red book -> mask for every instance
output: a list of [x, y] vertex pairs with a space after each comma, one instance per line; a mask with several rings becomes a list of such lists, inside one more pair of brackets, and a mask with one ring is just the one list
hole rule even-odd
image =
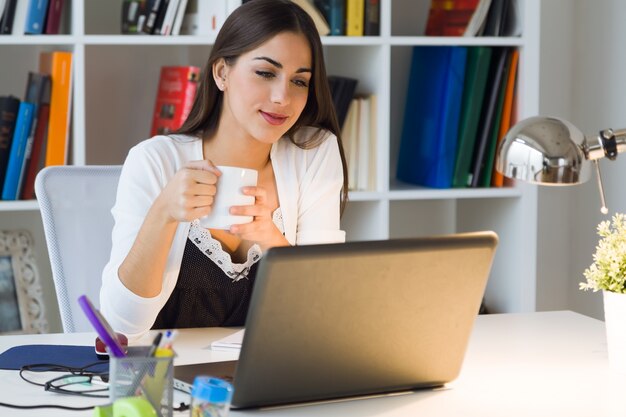
[[60, 27], [62, 18], [62, 14], [64, 5], [64, 0], [49, 0], [44, 33], [47, 34], [60, 34]]
[[197, 88], [200, 70], [200, 68], [195, 66], [167, 66], [161, 68], [160, 77], [156, 99], [151, 131], [151, 136], [167, 134], [178, 129], [186, 119], [191, 109]]
[[432, 0], [425, 32], [426, 36], [463, 36], [466, 28], [480, 0]]

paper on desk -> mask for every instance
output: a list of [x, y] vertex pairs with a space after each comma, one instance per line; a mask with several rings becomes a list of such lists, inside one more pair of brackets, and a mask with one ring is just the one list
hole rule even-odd
[[242, 343], [244, 335], [245, 329], [243, 329], [224, 338], [215, 341], [211, 343], [211, 350], [219, 351], [223, 351], [238, 352], [241, 348]]

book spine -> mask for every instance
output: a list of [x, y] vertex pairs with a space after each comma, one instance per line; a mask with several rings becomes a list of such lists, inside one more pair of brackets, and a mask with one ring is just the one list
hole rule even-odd
[[59, 34], [62, 14], [64, 4], [64, 0], [49, 0], [49, 2], [46, 20], [45, 28], [44, 30], [46, 34]]
[[49, 103], [42, 103], [39, 108], [37, 114], [37, 121], [35, 125], [35, 129], [30, 156], [27, 158], [23, 184], [21, 192], [21, 199], [31, 199], [35, 198], [34, 187], [35, 179], [37, 174], [44, 166], [45, 161], [42, 156], [45, 155], [45, 141], [47, 136], [49, 115], [50, 106]]
[[28, 138], [30, 134], [35, 106], [34, 104], [26, 102], [21, 102], [19, 109], [9, 157], [2, 193], [2, 200], [16, 200], [18, 195], [18, 186], [24, 160], [25, 150], [26, 152]]
[[364, 36], [380, 36], [380, 0], [365, 0], [365, 7], [364, 30]]
[[6, 2], [0, 23], [0, 34], [12, 34], [13, 25], [17, 4], [17, 0], [6, 0]]
[[0, 97], [0, 195], [3, 187], [12, 141], [14, 134], [18, 111], [19, 111], [20, 100], [12, 96], [8, 96], [4, 97]]
[[161, 30], [164, 23], [165, 16], [167, 12], [169, 4], [172, 0], [161, 0], [161, 5], [160, 5], [158, 14], [154, 24], [154, 27], [152, 31], [152, 34], [160, 35], [161, 34]]
[[179, 66], [177, 67], [162, 67], [161, 70], [154, 111], [151, 132], [151, 136], [167, 134], [178, 129], [186, 119], [191, 108], [197, 87], [200, 68], [193, 66]]
[[363, 36], [364, 12], [364, 0], [346, 0], [346, 36]]
[[141, 29], [143, 33], [148, 34], [153, 34], [156, 22], [163, 0], [153, 0], [150, 5], [151, 7], [147, 10], [146, 15], [145, 22], [143, 22]]
[[180, 2], [179, 0], [169, 0], [167, 8], [160, 31], [161, 35], [167, 36], [172, 34], [172, 29], [176, 15]]
[[138, 33], [138, 21], [142, 10], [141, 9], [143, 1], [141, 0], [126, 0], [122, 3], [121, 22], [121, 34], [134, 34]]
[[51, 79], [52, 87], [51, 92], [50, 109], [47, 144], [46, 159], [46, 166], [59, 165], [65, 165], [67, 161], [71, 96], [72, 53], [56, 51], [52, 53]]
[[25, 32], [27, 34], [42, 34], [43, 32], [48, 4], [48, 0], [30, 0], [26, 23]]
[[176, 36], [180, 34], [183, 20], [187, 6], [188, 0], [181, 0], [178, 8], [176, 14], [172, 28], [172, 35]]
[[346, 21], [345, 14], [345, 2], [342, 0], [331, 0], [331, 5], [329, 17], [329, 22], [332, 36], [345, 36], [345, 25]]

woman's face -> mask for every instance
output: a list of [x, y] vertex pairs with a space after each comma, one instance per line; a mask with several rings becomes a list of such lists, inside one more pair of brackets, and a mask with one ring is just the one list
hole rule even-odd
[[224, 91], [224, 104], [222, 113], [221, 126], [228, 127], [231, 132], [239, 131], [254, 139], [267, 144], [274, 143], [288, 131], [298, 119], [306, 104], [312, 72], [311, 48], [303, 35], [290, 32], [283, 32], [272, 38], [257, 48], [241, 55], [233, 66], [223, 65], [216, 78], [217, 86]]

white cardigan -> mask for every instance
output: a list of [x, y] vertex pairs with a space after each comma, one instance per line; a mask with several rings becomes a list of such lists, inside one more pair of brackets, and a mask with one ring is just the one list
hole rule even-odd
[[[131, 149], [124, 164], [118, 186], [116, 201], [112, 211], [115, 223], [112, 234], [112, 248], [110, 260], [104, 269], [100, 297], [101, 310], [114, 329], [128, 336], [130, 340], [136, 340], [151, 328], [158, 314], [169, 298], [176, 284], [190, 225], [189, 221], [179, 223], [169, 253], [164, 273], [161, 294], [151, 298], [140, 297], [125, 287], [118, 277], [118, 270], [131, 248], [147, 213], [154, 201], [174, 174], [189, 161], [204, 159], [202, 141], [188, 136], [177, 135], [172, 137], [159, 136], [143, 141]], [[329, 131], [324, 141], [316, 148], [304, 150], [296, 146], [286, 138], [282, 138], [272, 146], [270, 155], [276, 181], [279, 203], [283, 217], [285, 236], [290, 244], [298, 245], [345, 242], [345, 232], [341, 231], [339, 218], [340, 194], [343, 183], [343, 173], [337, 140]], [[311, 135], [316, 131], [312, 128], [302, 128], [297, 135]]]

